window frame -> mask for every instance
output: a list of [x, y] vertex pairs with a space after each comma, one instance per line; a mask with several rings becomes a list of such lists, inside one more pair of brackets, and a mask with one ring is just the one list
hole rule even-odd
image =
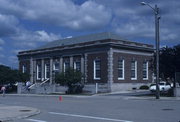
[[[150, 62], [146, 61], [144, 62], [143, 63], [143, 72], [142, 77], [143, 75], [143, 80], [148, 80], [149, 79], [148, 74], [149, 76], [149, 65], [148, 67], [149, 63]], [[146, 77], [144, 77], [144, 72], [146, 72]], [[144, 66], [145, 63], [145, 68]]]
[[[101, 78], [101, 60], [99, 59], [95, 59], [93, 62], [93, 66], [94, 70], [93, 75], [94, 73], [94, 80], [100, 80]], [[99, 69], [97, 69], [97, 62], [99, 62]], [[97, 76], [97, 71], [99, 71], [99, 76]]]
[[27, 71], [27, 67], [24, 65], [22, 65], [22, 73], [26, 73]]
[[[45, 72], [44, 76], [45, 74], [45, 79], [49, 79], [50, 77], [50, 65], [51, 64], [47, 63], [45, 65]], [[47, 67], [49, 64], [49, 78], [47, 74], [48, 73], [47, 68]]]
[[[60, 62], [54, 62], [53, 65], [53, 70], [55, 71], [59, 71], [60, 68], [59, 63]], [[55, 66], [58, 65], [58, 68]]]
[[[66, 71], [66, 70], [70, 68], [70, 62], [64, 62], [63, 64], [63, 68], [64, 74]], [[67, 69], [66, 67], [66, 63], [69, 65]]]
[[[137, 61], [131, 61], [131, 69], [130, 70], [131, 70], [131, 80], [137, 80]], [[132, 77], [132, 73], [134, 71], [134, 77]], [[132, 66], [132, 63], [134, 63], [134, 66]], [[133, 68], [134, 67], [134, 68]], [[133, 69], [132, 69], [133, 68]]]
[[37, 78], [36, 76], [37, 80], [41, 80], [42, 75], [41, 77], [41, 71], [42, 73], [41, 68], [42, 68], [40, 64], [37, 64], [36, 67], [36, 74]]
[[[81, 71], [81, 62], [79, 61], [74, 61], [74, 70], [79, 71]], [[77, 70], [77, 63], [79, 63], [79, 68]]]
[[[118, 62], [118, 80], [124, 80], [125, 78], [125, 68], [124, 65], [125, 67], [125, 63], [124, 59], [119, 59]], [[119, 76], [119, 73], [121, 69], [122, 71], [122, 77]], [[122, 67], [120, 67], [119, 62], [122, 61]]]

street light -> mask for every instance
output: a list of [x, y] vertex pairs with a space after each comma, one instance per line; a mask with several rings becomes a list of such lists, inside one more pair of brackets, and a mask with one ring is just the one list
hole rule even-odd
[[152, 9], [154, 13], [155, 17], [155, 32], [156, 46], [156, 99], [159, 99], [160, 98], [159, 85], [159, 22], [160, 18], [159, 13], [159, 9], [156, 4], [154, 8], [149, 4], [145, 2], [141, 2], [141, 5], [146, 5]]

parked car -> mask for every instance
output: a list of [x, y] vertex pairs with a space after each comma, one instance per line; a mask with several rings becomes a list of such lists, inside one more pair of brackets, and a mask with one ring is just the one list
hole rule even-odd
[[[170, 83], [161, 81], [159, 84], [159, 91], [162, 93], [168, 93], [171, 88], [172, 88]], [[154, 83], [152, 84], [151, 84], [149, 89], [150, 89], [151, 92], [156, 92], [156, 84]]]

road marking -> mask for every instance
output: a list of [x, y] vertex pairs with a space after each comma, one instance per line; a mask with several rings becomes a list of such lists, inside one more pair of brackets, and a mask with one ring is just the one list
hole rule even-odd
[[46, 121], [40, 120], [32, 119], [27, 119], [25, 120], [36, 122], [48, 122]]
[[91, 116], [81, 115], [73, 114], [59, 113], [54, 112], [50, 112], [48, 113], [58, 115], [67, 116], [76, 117], [85, 118], [94, 119], [101, 120], [112, 121], [125, 122], [132, 122], [134, 121], [123, 120], [108, 118], [99, 117]]

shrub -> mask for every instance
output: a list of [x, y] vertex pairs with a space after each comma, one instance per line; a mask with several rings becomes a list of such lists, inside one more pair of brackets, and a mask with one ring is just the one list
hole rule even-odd
[[138, 88], [134, 87], [133, 86], [132, 90], [136, 90]]
[[139, 89], [144, 90], [150, 89], [148, 88], [150, 87], [146, 85], [142, 85], [142, 87], [141, 85]]
[[56, 75], [55, 82], [58, 83], [63, 86], [67, 86], [68, 87], [68, 91], [67, 89], [66, 93], [71, 94], [77, 93], [81, 93], [84, 86], [84, 83], [81, 81], [82, 77], [82, 73], [79, 71], [72, 69], [74, 68], [70, 68], [65, 71], [67, 72], [61, 72], [60, 74]]

